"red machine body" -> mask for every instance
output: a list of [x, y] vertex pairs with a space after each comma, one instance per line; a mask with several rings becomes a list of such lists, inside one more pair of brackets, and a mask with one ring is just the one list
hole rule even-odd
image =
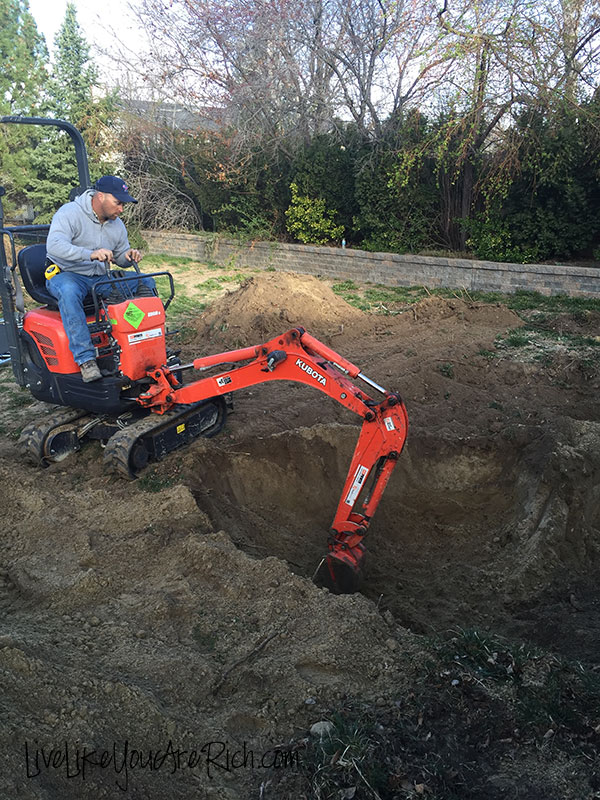
[[[92, 333], [92, 342], [99, 352], [112, 352], [118, 360], [119, 370], [122, 375], [131, 380], [141, 379], [156, 365], [166, 364], [165, 327], [165, 311], [160, 298], [153, 297], [140, 297], [108, 305], [100, 311], [100, 320], [105, 329]], [[43, 307], [26, 312], [23, 328], [34, 340], [44, 361], [50, 372], [62, 374], [79, 373], [79, 368], [72, 356], [59, 311]], [[90, 315], [87, 319], [89, 326], [94, 326], [95, 316]]]
[[120, 367], [122, 374], [133, 380], [141, 379], [158, 364], [164, 364], [166, 360], [165, 327], [165, 310], [159, 297], [136, 297], [135, 299], [108, 306], [107, 310], [112, 329], [112, 336], [119, 346]]
[[54, 373], [65, 374], [75, 373], [80, 369], [75, 362], [69, 348], [68, 341], [59, 312], [42, 307], [27, 312], [24, 318], [23, 330], [31, 336], [37, 345], [40, 353], [49, 371]]

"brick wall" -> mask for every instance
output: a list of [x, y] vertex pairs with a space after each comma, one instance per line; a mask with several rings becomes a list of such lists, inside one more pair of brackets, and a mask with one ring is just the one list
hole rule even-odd
[[391, 286], [415, 286], [438, 287], [511, 293], [518, 289], [534, 290], [547, 295], [562, 293], [572, 296], [600, 296], [600, 268], [547, 265], [524, 265], [435, 257], [366, 252], [359, 250], [269, 242], [238, 242], [215, 236], [152, 231], [144, 231], [143, 235], [152, 253], [189, 257], [202, 262], [211, 261], [221, 265], [229, 265], [242, 268], [271, 268], [343, 280], [347, 279]]

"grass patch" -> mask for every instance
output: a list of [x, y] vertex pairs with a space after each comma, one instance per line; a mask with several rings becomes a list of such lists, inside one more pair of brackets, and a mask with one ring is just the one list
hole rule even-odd
[[[564, 776], [590, 798], [600, 776], [600, 759], [597, 711], [600, 705], [600, 677], [594, 671], [529, 646], [476, 630], [457, 630], [446, 638], [430, 640], [430, 657], [424, 670], [415, 678], [412, 689], [377, 705], [350, 700], [320, 716], [329, 723], [327, 731], [299, 742], [300, 766], [294, 774], [284, 771], [273, 777], [277, 787], [273, 795], [282, 800], [302, 798], [378, 798], [382, 800], [483, 800], [504, 800], [507, 796], [541, 800], [561, 796], [549, 764], [565, 763]], [[509, 762], [519, 762], [519, 773], [503, 775]], [[492, 782], [489, 777], [501, 774], [502, 780]]]
[[143, 262], [144, 268], [146, 265], [159, 266], [185, 266], [194, 263], [200, 263], [189, 257], [179, 257], [162, 254], [149, 254], [144, 257]]
[[501, 299], [497, 302], [503, 302], [510, 308], [516, 311], [521, 310], [530, 310], [534, 309], [551, 313], [566, 312], [581, 314], [587, 311], [600, 311], [600, 300], [586, 297], [572, 297], [561, 294], [546, 296], [534, 291], [519, 290], [510, 295], [499, 295]]
[[206, 306], [206, 303], [204, 303], [200, 300], [188, 297], [180, 294], [181, 295], [176, 295], [167, 312], [171, 320], [179, 315], [187, 315], [200, 313]]
[[440, 650], [447, 658], [454, 649], [452, 674], [456, 674], [462, 682], [466, 677], [512, 684], [514, 692], [511, 709], [521, 740], [529, 736], [539, 745], [552, 741], [552, 748], [570, 755], [586, 754], [590, 764], [600, 767], [600, 732], [597, 719], [597, 710], [600, 706], [600, 674], [580, 663], [546, 653], [536, 648], [510, 642], [506, 639], [472, 630], [461, 631]]
[[204, 291], [208, 291], [219, 290], [223, 288], [222, 283], [222, 278], [219, 279], [215, 278], [209, 278], [196, 286], [197, 289]]
[[343, 299], [350, 305], [363, 311], [368, 312], [373, 310], [371, 304], [359, 295], [350, 293], [343, 295]]
[[28, 406], [33, 404], [36, 400], [27, 389], [23, 388], [16, 392], [12, 392], [9, 397], [8, 402], [9, 406], [13, 408], [19, 408]]
[[359, 287], [351, 280], [347, 280], [342, 282], [334, 284], [331, 289], [336, 293], [340, 293], [348, 291], [356, 291]]
[[515, 348], [525, 347], [531, 343], [531, 337], [529, 332], [521, 328], [516, 329], [512, 329], [505, 334], [498, 337], [496, 341], [503, 344], [508, 347]]
[[519, 290], [511, 294], [496, 292], [470, 291], [464, 289], [439, 288], [429, 289], [423, 286], [391, 287], [378, 284], [367, 286], [363, 290], [351, 279], [333, 284], [333, 291], [348, 301], [347, 294], [352, 293], [353, 305], [359, 301], [365, 304], [364, 310], [377, 311], [378, 307], [392, 304], [409, 306], [427, 297], [434, 296], [450, 299], [454, 298], [470, 302], [493, 304], [501, 304], [516, 312], [536, 310], [545, 314], [570, 313], [580, 322], [585, 322], [592, 311], [600, 312], [600, 299], [584, 297], [572, 297], [562, 294], [547, 296], [534, 291]]
[[[190, 297], [187, 293], [185, 285], [175, 280], [174, 285], [175, 294], [173, 299], [167, 310], [167, 316], [170, 324], [169, 327], [178, 326], [181, 322], [178, 317], [184, 318], [193, 315], [198, 315], [206, 307], [206, 303], [203, 298], [196, 298]], [[170, 285], [169, 280], [165, 275], [156, 279], [157, 286], [159, 293], [162, 298], [168, 297], [170, 290]]]
[[542, 367], [547, 368], [551, 366], [554, 362], [554, 355], [549, 352], [541, 352], [533, 354], [532, 359], [536, 362]]
[[541, 327], [536, 323], [532, 323], [524, 325], [524, 330], [532, 332], [538, 336], [550, 340], [563, 343], [574, 348], [596, 348], [600, 347], [600, 340], [594, 337], [584, 336], [580, 334], [562, 333], [554, 330]]
[[385, 303], [400, 302], [413, 303], [427, 296], [428, 292], [422, 287], [385, 287], [378, 286], [374, 287], [370, 287], [365, 290], [365, 298], [374, 303]]
[[189, 318], [189, 317], [175, 318], [172, 320], [175, 326], [171, 326], [168, 332], [170, 338], [168, 340], [170, 346], [182, 346], [194, 342], [197, 337], [197, 332], [196, 328], [188, 323]]
[[361, 792], [371, 791], [372, 797], [383, 790], [387, 781], [382, 750], [383, 738], [377, 735], [377, 722], [369, 712], [358, 707], [341, 710], [333, 713], [330, 721], [330, 729], [325, 735], [310, 743], [307, 753], [308, 757], [305, 768], [311, 775], [313, 797], [335, 797], [354, 796], [348, 790], [352, 787], [363, 789], [358, 796], [370, 796]]
[[[504, 334], [499, 335], [496, 339], [497, 345], [513, 348], [522, 348], [536, 343], [540, 344], [561, 345], [569, 349], [591, 349], [595, 350], [600, 347], [600, 340], [595, 337], [556, 331], [541, 324], [536, 320], [516, 329], [511, 330]], [[537, 353], [533, 359], [543, 361], [547, 360], [548, 353]]]
[[137, 479], [137, 487], [143, 491], [151, 493], [157, 493], [174, 485], [174, 480], [168, 476], [162, 475], [155, 469], [148, 469], [142, 476]]
[[535, 656], [536, 651], [523, 644], [514, 645], [496, 636], [473, 629], [458, 629], [451, 638], [440, 645], [438, 651], [443, 660], [451, 662], [459, 671], [465, 670], [470, 674], [480, 678], [514, 682], [521, 678], [525, 664]]

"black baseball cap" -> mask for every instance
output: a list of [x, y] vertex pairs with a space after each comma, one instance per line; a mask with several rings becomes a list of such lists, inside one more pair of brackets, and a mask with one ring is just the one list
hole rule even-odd
[[118, 177], [110, 175], [105, 175], [98, 179], [94, 185], [94, 189], [101, 192], [112, 194], [117, 200], [123, 203], [137, 203], [138, 201], [131, 196], [128, 191], [128, 187], [124, 180]]

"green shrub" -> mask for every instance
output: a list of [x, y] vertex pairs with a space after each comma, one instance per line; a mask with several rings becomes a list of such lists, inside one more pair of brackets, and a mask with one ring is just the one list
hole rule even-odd
[[536, 245], [522, 246], [516, 245], [513, 241], [513, 237], [507, 226], [496, 218], [486, 219], [479, 217], [466, 223], [470, 233], [467, 245], [479, 259], [498, 262], [519, 263], [534, 263], [540, 260], [540, 250]]
[[339, 239], [343, 236], [344, 231], [343, 227], [335, 224], [334, 220], [335, 212], [326, 209], [324, 200], [320, 198], [314, 199], [307, 196], [299, 196], [297, 184], [291, 183], [290, 188], [292, 197], [290, 205], [285, 213], [288, 232], [298, 240], [306, 244], [326, 244]]

